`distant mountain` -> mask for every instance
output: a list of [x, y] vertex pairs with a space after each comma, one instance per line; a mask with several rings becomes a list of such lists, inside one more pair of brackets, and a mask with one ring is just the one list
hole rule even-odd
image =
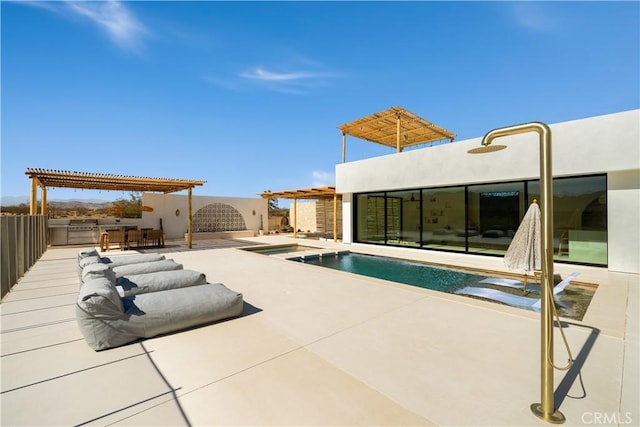
[[97, 199], [48, 199], [48, 203], [54, 202], [57, 203], [77, 203], [98, 204], [109, 204], [113, 203], [113, 200]]
[[99, 202], [88, 200], [55, 200], [47, 203], [50, 208], [61, 209], [70, 209], [85, 208], [94, 210], [97, 209], [107, 209], [112, 206], [113, 202], [109, 201], [97, 201]]
[[[58, 206], [62, 207], [73, 206], [98, 205], [110, 205], [113, 201], [101, 199], [48, 199], [47, 204], [54, 206]], [[29, 204], [29, 196], [4, 196], [0, 198], [0, 205], [5, 206], [18, 206], [21, 204]]]
[[3, 196], [0, 200], [0, 204], [3, 206], [17, 206], [21, 204], [28, 204], [29, 202], [29, 197], [27, 196]]

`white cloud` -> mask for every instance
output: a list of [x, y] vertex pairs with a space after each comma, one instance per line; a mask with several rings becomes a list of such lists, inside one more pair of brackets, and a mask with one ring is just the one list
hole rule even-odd
[[142, 47], [142, 38], [149, 33], [144, 25], [138, 20], [131, 10], [118, 0], [98, 1], [65, 1], [54, 2], [34, 1], [15, 1], [16, 4], [44, 9], [50, 12], [66, 17], [80, 17], [88, 20], [106, 33], [120, 47], [130, 51], [139, 52]]
[[338, 75], [327, 73], [306, 71], [284, 72], [272, 72], [260, 66], [247, 71], [236, 74], [235, 76], [225, 77], [208, 74], [201, 77], [207, 82], [228, 90], [242, 90], [246, 88], [249, 81], [269, 90], [277, 92], [301, 95], [309, 93], [314, 87], [329, 85], [329, 79], [338, 77]]
[[105, 2], [77, 2], [69, 1], [65, 2], [68, 10], [75, 14], [88, 19], [95, 24], [109, 36], [116, 44], [125, 49], [135, 51], [139, 51], [141, 47], [142, 39], [147, 32], [146, 28], [124, 4], [116, 0], [110, 0]]
[[246, 78], [265, 81], [294, 81], [298, 80], [318, 78], [323, 76], [320, 74], [316, 74], [304, 72], [282, 73], [276, 73], [265, 70], [261, 67], [257, 67], [257, 68], [250, 72], [241, 73], [240, 76]]
[[261, 66], [249, 70], [238, 74], [239, 77], [256, 82], [271, 90], [280, 92], [296, 94], [305, 94], [309, 92], [311, 88], [328, 84], [328, 79], [336, 78], [336, 75], [328, 73], [308, 71], [276, 72], [270, 71]]
[[319, 170], [312, 171], [313, 187], [331, 186], [335, 185], [335, 177], [333, 173]]

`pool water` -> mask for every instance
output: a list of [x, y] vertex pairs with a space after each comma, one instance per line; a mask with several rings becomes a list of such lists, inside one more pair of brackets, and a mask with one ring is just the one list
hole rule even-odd
[[452, 293], [466, 286], [473, 286], [486, 277], [460, 271], [432, 266], [423, 263], [379, 256], [349, 253], [333, 256], [289, 258], [293, 260], [361, 275], [368, 276], [443, 292]]
[[[373, 255], [346, 252], [333, 255], [326, 254], [311, 256], [300, 256], [287, 259], [291, 260], [381, 279], [447, 293], [453, 293], [467, 286], [482, 286], [479, 281], [486, 278], [486, 276], [448, 268], [438, 267], [419, 262]], [[596, 289], [576, 287], [568, 287], [562, 294], [556, 297], [559, 304], [557, 309], [560, 316], [582, 321]], [[498, 286], [496, 289], [521, 295], [521, 291], [502, 288]], [[531, 294], [531, 298], [539, 298], [539, 295]], [[527, 309], [533, 311], [538, 311], [532, 307]], [[491, 301], [500, 304], [501, 302]]]

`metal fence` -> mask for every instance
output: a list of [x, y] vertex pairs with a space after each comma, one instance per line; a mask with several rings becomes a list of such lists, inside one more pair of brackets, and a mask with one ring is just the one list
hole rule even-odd
[[26, 272], [42, 255], [46, 251], [48, 242], [47, 219], [44, 215], [26, 215], [10, 216], [2, 215], [0, 219], [0, 277], [1, 297], [3, 298]]

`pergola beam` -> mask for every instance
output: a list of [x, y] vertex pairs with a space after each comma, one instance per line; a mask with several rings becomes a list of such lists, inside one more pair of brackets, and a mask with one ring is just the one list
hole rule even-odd
[[319, 187], [302, 189], [279, 191], [274, 192], [268, 191], [259, 194], [264, 198], [276, 198], [293, 199], [294, 197], [297, 199], [315, 199], [332, 198], [335, 194], [335, 186], [328, 186], [324, 187]]
[[178, 179], [158, 178], [105, 174], [28, 168], [25, 174], [37, 179], [37, 183], [43, 187], [52, 187], [99, 190], [114, 191], [129, 191], [170, 193], [189, 189], [203, 184], [207, 181], [199, 181]]

